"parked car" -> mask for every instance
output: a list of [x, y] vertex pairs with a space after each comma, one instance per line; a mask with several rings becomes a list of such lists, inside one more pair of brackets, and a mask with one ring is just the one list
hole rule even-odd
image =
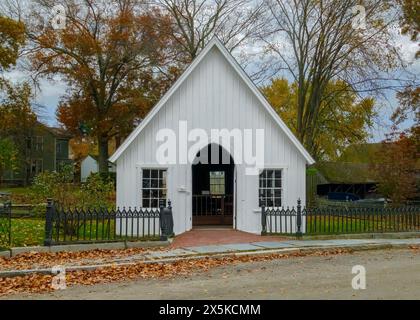
[[336, 192], [332, 192], [328, 193], [328, 200], [337, 201], [356, 201], [360, 200], [360, 197], [357, 195], [352, 193]]

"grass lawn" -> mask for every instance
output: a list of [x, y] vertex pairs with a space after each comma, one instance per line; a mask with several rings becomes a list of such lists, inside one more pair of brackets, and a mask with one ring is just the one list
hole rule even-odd
[[[64, 238], [64, 233], [62, 228], [59, 229], [59, 242], [71, 242], [75, 243], [80, 242], [98, 242], [110, 240], [113, 241], [125, 241], [123, 240], [132, 241], [159, 240], [159, 236], [148, 235], [147, 228], [145, 229], [146, 237], [136, 237], [135, 232], [132, 237], [119, 237], [115, 231], [115, 221], [105, 222], [97, 222], [93, 221], [92, 224], [80, 225], [79, 230], [71, 235], [67, 234]], [[12, 247], [38, 246], [43, 245], [45, 233], [45, 220], [37, 218], [12, 218]], [[53, 229], [53, 236], [56, 240], [56, 229]]]
[[344, 234], [353, 233], [376, 232], [387, 232], [410, 231], [418, 230], [418, 225], [416, 228], [415, 217], [413, 216], [409, 217], [396, 215], [383, 215], [382, 217], [377, 215], [369, 215], [356, 217], [351, 215], [347, 216], [310, 216], [307, 220], [307, 234]]
[[18, 195], [27, 194], [30, 187], [4, 187], [6, 188], [1, 187], [0, 190], [0, 192], [5, 192]]
[[43, 245], [44, 240], [45, 226], [45, 219], [12, 219], [12, 247], [17, 247], [32, 246]]

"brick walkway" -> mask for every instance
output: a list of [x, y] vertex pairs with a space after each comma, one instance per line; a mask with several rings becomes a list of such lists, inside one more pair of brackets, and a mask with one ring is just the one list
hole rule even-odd
[[287, 239], [277, 236], [262, 236], [244, 232], [226, 228], [197, 228], [177, 236], [175, 238], [170, 247], [175, 248], [212, 245], [223, 244], [248, 243], [266, 241], [279, 241]]

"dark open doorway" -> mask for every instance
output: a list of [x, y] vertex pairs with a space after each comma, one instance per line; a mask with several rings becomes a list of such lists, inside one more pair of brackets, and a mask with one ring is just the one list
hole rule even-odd
[[[197, 163], [192, 165], [192, 220], [193, 226], [206, 225], [223, 225], [232, 226], [234, 213], [234, 177], [235, 165], [233, 159], [225, 149], [218, 145], [214, 145], [210, 144], [197, 154], [197, 159], [207, 158], [209, 160], [205, 163]], [[217, 157], [217, 150], [219, 156]]]

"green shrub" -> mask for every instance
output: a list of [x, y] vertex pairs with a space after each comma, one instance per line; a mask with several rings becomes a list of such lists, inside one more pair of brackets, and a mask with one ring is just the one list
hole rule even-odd
[[113, 193], [115, 192], [114, 181], [109, 176], [104, 178], [100, 174], [96, 173], [92, 173], [87, 179], [85, 184], [82, 185], [81, 190], [81, 198], [84, 207], [108, 207], [115, 205], [109, 200], [113, 200]]
[[47, 198], [52, 198], [56, 201], [65, 206], [73, 205], [75, 201], [73, 193], [74, 189], [73, 178], [73, 165], [67, 165], [62, 167], [60, 171], [50, 172], [46, 171], [39, 174], [34, 178], [33, 184], [31, 188], [31, 193], [35, 203], [45, 203]]

